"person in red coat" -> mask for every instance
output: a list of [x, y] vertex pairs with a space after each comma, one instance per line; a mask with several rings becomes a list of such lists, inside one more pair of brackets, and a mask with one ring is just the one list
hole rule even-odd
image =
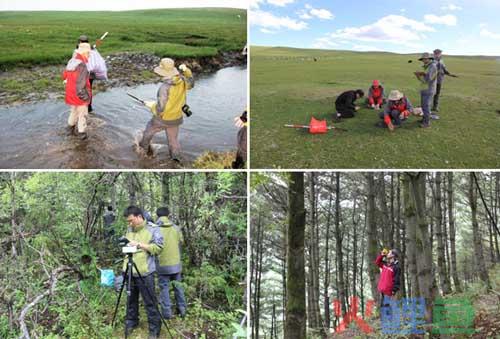
[[384, 89], [383, 87], [378, 80], [374, 80], [371, 87], [370, 87], [368, 95], [368, 102], [370, 107], [376, 109], [380, 109], [384, 101]]
[[398, 250], [393, 249], [388, 252], [385, 250], [380, 253], [376, 259], [375, 263], [381, 270], [380, 276], [377, 288], [381, 295], [381, 307], [385, 307], [386, 303], [384, 303], [384, 297], [394, 297], [400, 288], [400, 271], [401, 271], [398, 259], [399, 255]]
[[63, 78], [66, 83], [66, 92], [65, 101], [70, 107], [70, 115], [68, 119], [69, 130], [74, 133], [76, 128], [81, 139], [83, 140], [87, 138], [86, 129], [87, 125], [86, 121], [88, 113], [88, 106], [92, 96], [89, 78], [89, 73], [87, 67], [88, 60], [91, 48], [89, 43], [80, 43], [78, 48], [71, 59], [68, 62], [65, 70], [63, 74]]

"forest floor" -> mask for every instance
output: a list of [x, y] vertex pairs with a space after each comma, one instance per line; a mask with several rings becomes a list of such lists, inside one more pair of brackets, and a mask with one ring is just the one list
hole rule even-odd
[[[500, 338], [500, 265], [497, 265], [489, 270], [489, 273], [492, 289], [488, 292], [484, 283], [476, 283], [470, 284], [465, 292], [452, 294], [445, 298], [466, 299], [472, 302], [474, 309], [474, 334], [470, 335], [441, 335], [440, 338], [472, 338], [477, 339], [496, 338]], [[375, 316], [366, 320], [367, 324], [375, 331], [370, 334], [363, 333], [358, 326], [352, 323], [346, 330], [341, 333], [332, 335], [332, 338], [385, 338], [389, 336], [381, 333], [381, 323], [377, 313]], [[393, 335], [392, 338], [429, 338], [429, 335], [413, 335], [409, 336], [397, 335]]]

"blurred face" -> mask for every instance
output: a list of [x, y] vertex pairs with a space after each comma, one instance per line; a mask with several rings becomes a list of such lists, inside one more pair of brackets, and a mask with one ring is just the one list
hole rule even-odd
[[428, 64], [430, 60], [431, 59], [425, 58], [423, 60], [422, 58], [422, 62], [425, 64]]
[[136, 227], [141, 226], [143, 223], [143, 218], [140, 216], [129, 215], [127, 218], [128, 225], [135, 228]]
[[434, 53], [434, 55], [436, 59], [440, 59], [442, 55], [442, 53]]
[[392, 253], [392, 249], [388, 254], [387, 257], [391, 262], [395, 260], [395, 256], [393, 252]]

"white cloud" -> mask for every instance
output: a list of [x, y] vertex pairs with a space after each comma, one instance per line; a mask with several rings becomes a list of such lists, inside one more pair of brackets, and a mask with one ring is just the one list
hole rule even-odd
[[401, 14], [402, 13], [405, 13], [407, 11], [405, 10], [407, 9], [404, 8], [400, 9]]
[[486, 23], [480, 23], [479, 26], [480, 28], [484, 28], [488, 26], [487, 25]]
[[299, 21], [292, 19], [288, 17], [279, 17], [269, 12], [264, 11], [256, 9], [252, 11], [250, 17], [250, 24], [256, 26], [268, 29], [268, 30], [272, 29], [277, 30], [282, 29], [286, 29], [298, 31], [305, 29], [309, 26], [305, 21]]
[[308, 20], [314, 18], [306, 12], [300, 12], [298, 13], [300, 18], [304, 20]]
[[349, 27], [335, 31], [336, 32], [330, 34], [330, 37], [340, 39], [355, 40], [373, 42], [384, 42], [400, 44], [413, 45], [424, 38], [423, 32], [432, 32], [436, 31], [432, 27], [428, 26], [421, 22], [417, 21], [398, 15], [390, 15], [380, 19], [372, 24], [359, 27]]
[[463, 9], [462, 7], [454, 5], [455, 4], [449, 4], [445, 6], [442, 6], [441, 8], [442, 10], [451, 11], [456, 11], [454, 10], [458, 11]]
[[453, 15], [449, 15], [439, 16], [432, 14], [427, 14], [424, 16], [424, 20], [426, 23], [435, 24], [440, 24], [450, 26], [456, 26], [457, 22], [457, 18]]
[[260, 7], [260, 4], [262, 4], [266, 1], [264, 0], [250, 0], [249, 6], [252, 10], [254, 8], [256, 9]]
[[310, 10], [310, 14], [320, 19], [329, 20], [334, 18], [334, 15], [329, 11], [325, 9], [314, 9], [314, 8]]
[[314, 18], [318, 18], [324, 20], [331, 20], [335, 17], [329, 10], [325, 9], [321, 9], [313, 8], [310, 4], [306, 4], [304, 9], [301, 10], [297, 12], [297, 13], [301, 19], [305, 20], [309, 20]]
[[500, 34], [492, 32], [487, 29], [483, 28], [480, 32], [480, 36], [483, 37], [499, 40], [500, 40]]
[[267, 0], [267, 1], [269, 4], [281, 7], [283, 7], [294, 2], [296, 0]]

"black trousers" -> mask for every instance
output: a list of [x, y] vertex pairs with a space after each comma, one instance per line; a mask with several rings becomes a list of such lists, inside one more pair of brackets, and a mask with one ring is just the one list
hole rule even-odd
[[[93, 110], [92, 107], [92, 99], [93, 95], [91, 95], [90, 100], [90, 102], [88, 106], [88, 112], [91, 112]], [[94, 79], [92, 78], [89, 79], [90, 85], [91, 90], [92, 92], [92, 87]]]
[[[149, 328], [149, 333], [159, 335], [161, 326], [161, 322], [160, 315], [157, 309], [157, 301], [155, 295], [155, 289], [154, 274], [150, 274], [147, 276], [143, 276], [143, 281], [138, 277], [132, 277], [131, 289], [131, 295], [130, 295], [127, 309], [126, 322], [126, 328], [132, 328], [138, 326], [139, 322], [139, 294], [141, 295], [148, 318]], [[149, 292], [145, 289], [149, 289]]]
[[433, 103], [432, 110], [435, 110], [439, 108], [439, 98], [442, 86], [442, 84], [441, 83], [437, 83], [436, 90], [436, 92], [433, 99]]
[[336, 103], [336, 111], [341, 114], [341, 118], [353, 118], [355, 115], [355, 111], [353, 108], [342, 105], [337, 105]]

